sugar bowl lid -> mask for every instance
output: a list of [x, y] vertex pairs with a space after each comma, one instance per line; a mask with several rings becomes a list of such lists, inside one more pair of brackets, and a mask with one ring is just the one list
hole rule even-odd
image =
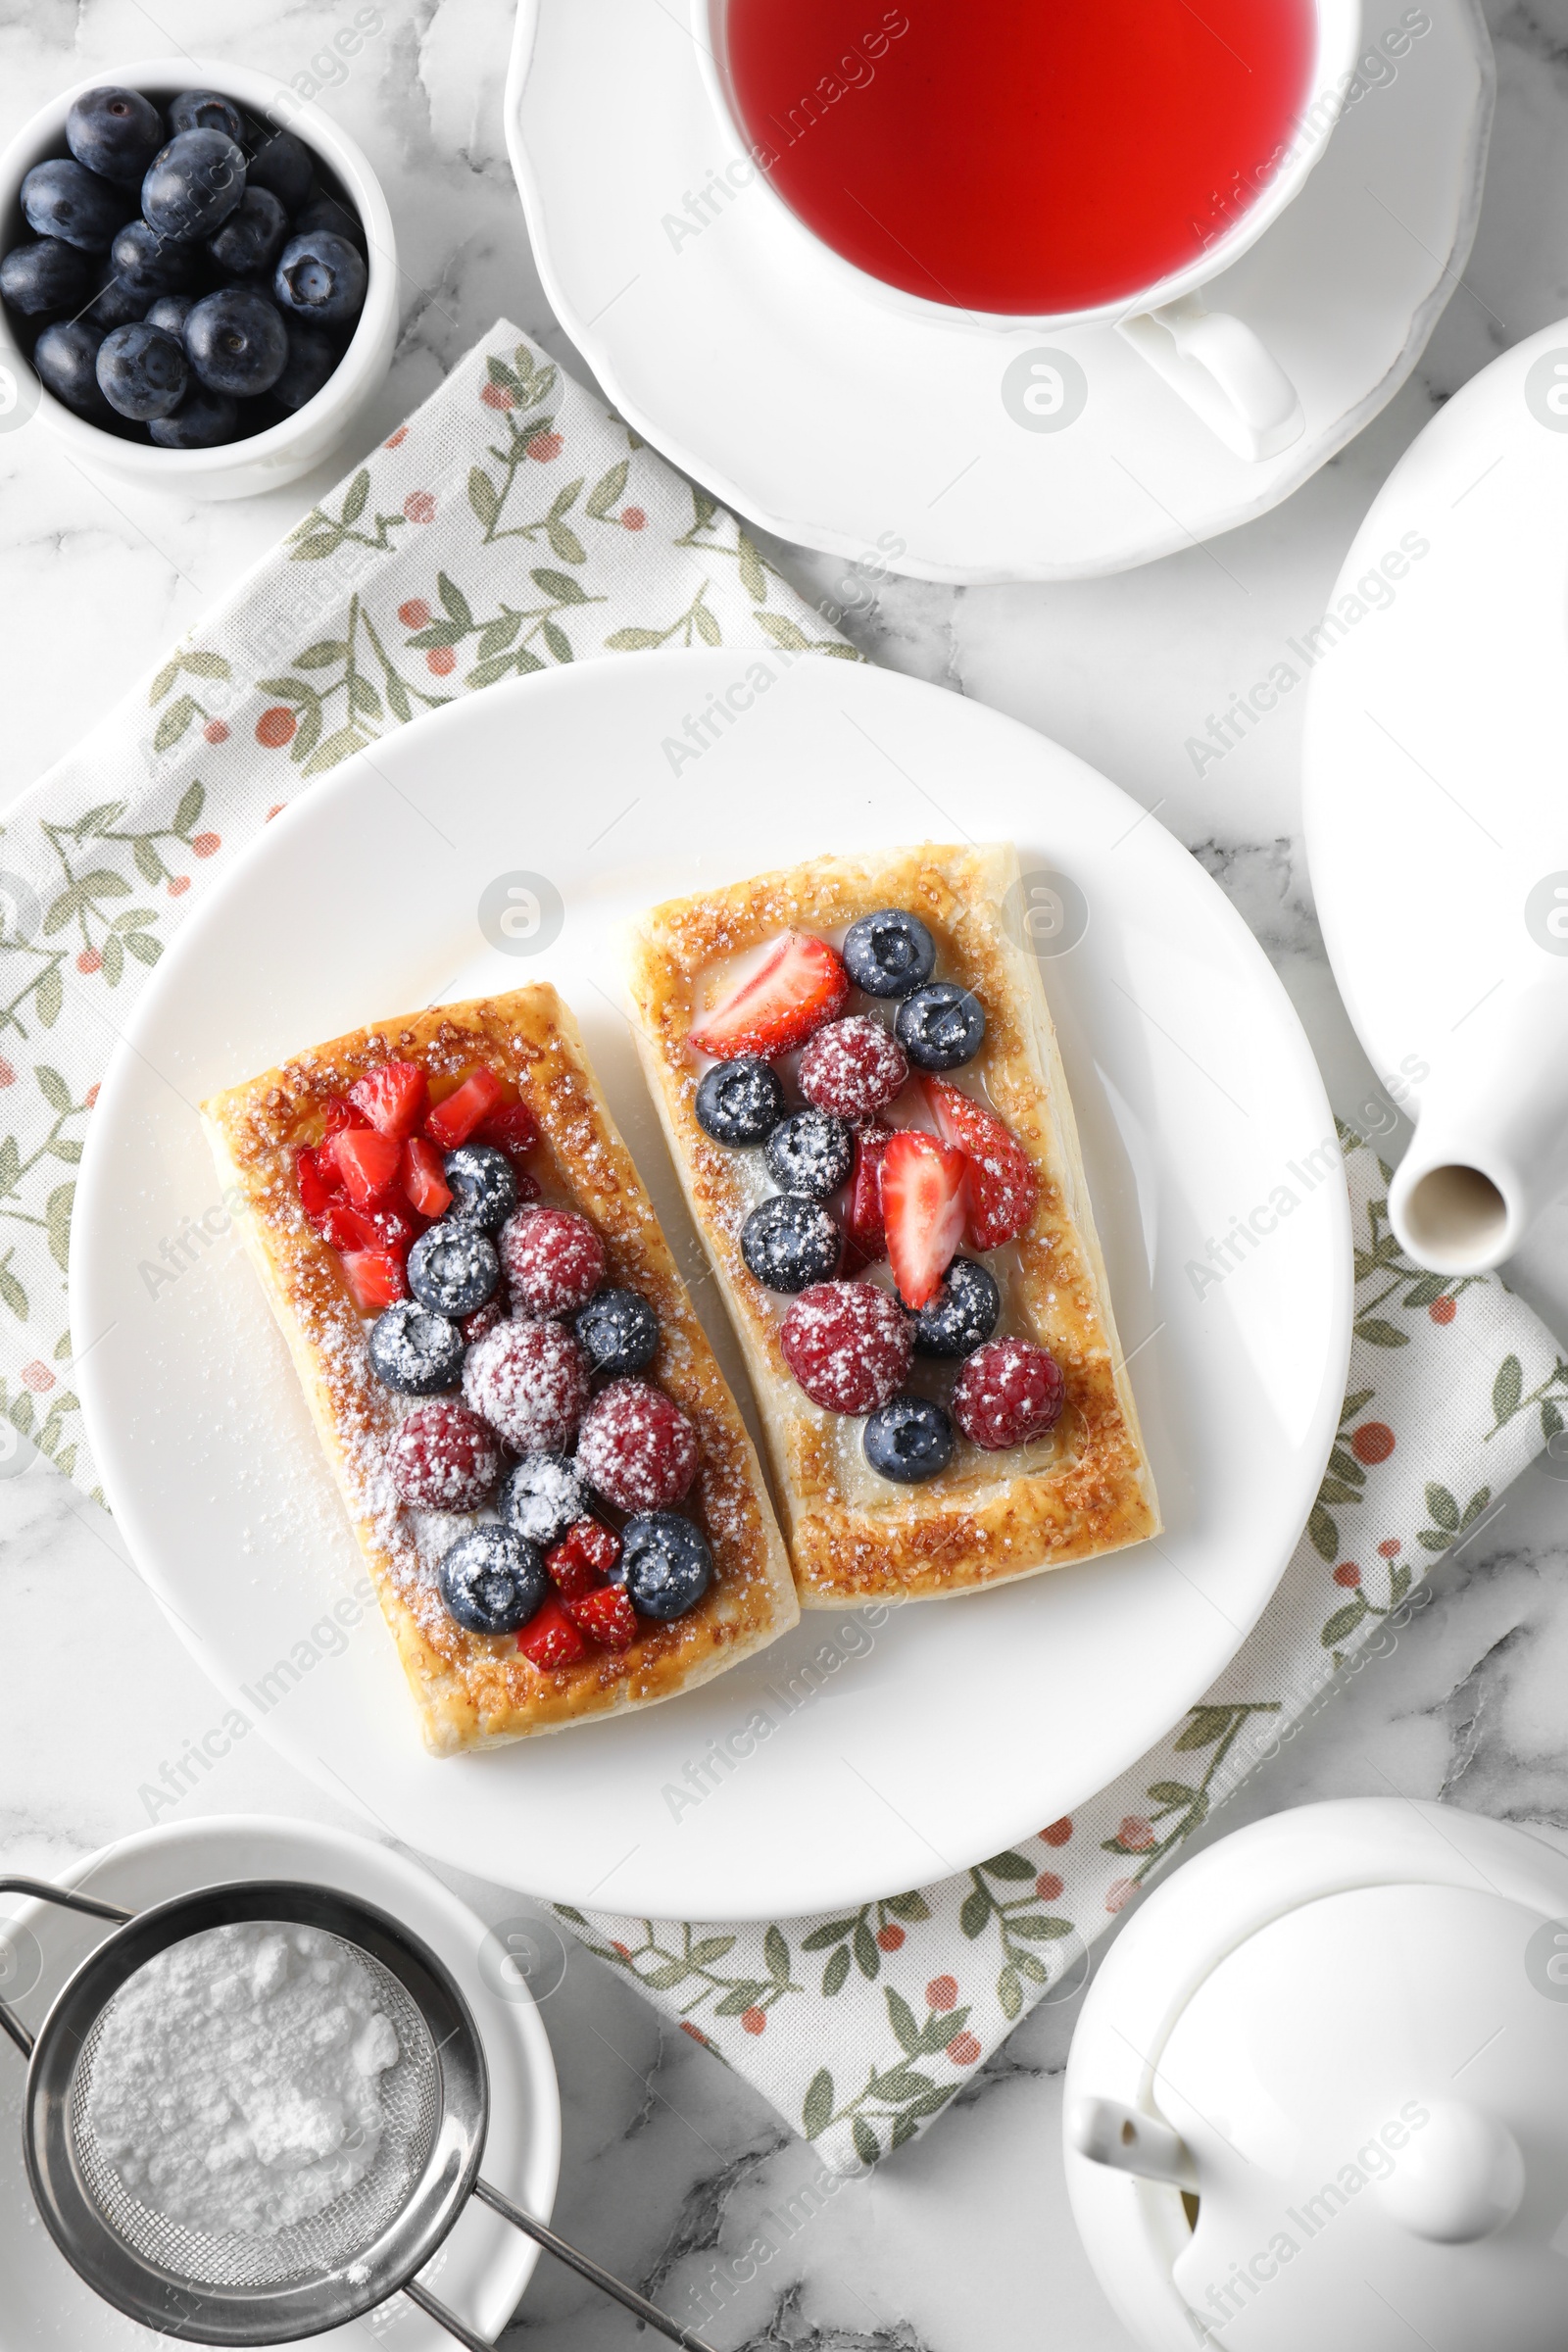
[[[1308, 1807], [1239, 1832], [1191, 1861], [1130, 1920], [1087, 2000], [1068, 2076], [1069, 2144], [1096, 2103], [1126, 2101], [1126, 2140], [1170, 2127], [1164, 2181], [1120, 2179], [1123, 2260], [1130, 2232], [1185, 2323], [1177, 2334], [1139, 2328], [1148, 2342], [1216, 2340], [1245, 2352], [1320, 2352], [1325, 2344], [1454, 2352], [1557, 2352], [1568, 2328], [1568, 1855], [1531, 1834], [1436, 1807], [1364, 1803]], [[1105, 2278], [1103, 2213], [1086, 2214], [1082, 2199], [1082, 2158], [1068, 2180], [1089, 2249]], [[1103, 2078], [1112, 2039], [1140, 2049], [1138, 2067]]]

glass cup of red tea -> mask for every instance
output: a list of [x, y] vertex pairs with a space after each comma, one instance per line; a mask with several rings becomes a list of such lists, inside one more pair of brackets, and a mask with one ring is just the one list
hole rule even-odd
[[[1160, 370], [1238, 454], [1261, 461], [1288, 446], [1304, 428], [1293, 383], [1250, 325], [1203, 306], [1199, 291], [1256, 242], [1298, 193], [1324, 149], [1353, 78], [1360, 36], [1360, 0], [692, 0], [694, 36], [710, 96], [731, 147], [730, 185], [756, 177], [832, 265], [898, 309], [995, 330], [1115, 324], [1156, 365], [1172, 356], [1197, 366]], [[1417, 7], [1406, 11], [1405, 47], [1429, 22]]]

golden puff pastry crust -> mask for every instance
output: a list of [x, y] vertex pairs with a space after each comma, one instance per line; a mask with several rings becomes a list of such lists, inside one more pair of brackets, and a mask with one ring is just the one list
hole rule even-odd
[[[679, 1695], [769, 1643], [798, 1619], [796, 1595], [758, 1459], [658, 1223], [654, 1209], [593, 1074], [573, 1016], [551, 986], [537, 983], [505, 996], [436, 1008], [354, 1032], [216, 1097], [202, 1107], [220, 1174], [243, 1201], [241, 1227], [307, 1396], [417, 1705], [427, 1747], [443, 1756], [570, 1727]], [[363, 1324], [332, 1250], [308, 1224], [299, 1201], [293, 1154], [321, 1138], [327, 1102], [387, 1058], [416, 1060], [435, 1079], [453, 1079], [481, 1063], [514, 1087], [542, 1131], [529, 1160], [546, 1200], [590, 1218], [607, 1247], [610, 1282], [641, 1292], [660, 1317], [660, 1351], [648, 1371], [692, 1419], [702, 1458], [687, 1507], [709, 1536], [715, 1572], [697, 1608], [669, 1625], [640, 1620], [638, 1642], [620, 1657], [596, 1648], [578, 1665], [545, 1673], [518, 1653], [514, 1637], [479, 1637], [447, 1614], [434, 1578], [440, 1550], [469, 1522], [441, 1521], [421, 1532], [390, 1489], [382, 1464], [403, 1405], [370, 1372]]]
[[[1037, 959], [1013, 941], [1003, 908], [1020, 871], [1013, 848], [923, 846], [865, 858], [832, 857], [657, 907], [634, 928], [628, 960], [639, 1046], [684, 1189], [743, 1346], [757, 1395], [799, 1592], [806, 1608], [880, 1598], [944, 1598], [1100, 1555], [1158, 1533], [1158, 1504], [1116, 1333], [1063, 1069]], [[989, 1261], [1004, 1292], [1004, 1327], [1047, 1346], [1064, 1372], [1066, 1404], [1054, 1432], [1024, 1448], [988, 1455], [961, 1439], [949, 1469], [920, 1487], [898, 1488], [868, 1470], [859, 1442], [864, 1424], [823, 1412], [807, 1397], [785, 1365], [778, 1336], [782, 1305], [746, 1268], [740, 1228], [759, 1198], [759, 1152], [731, 1152], [708, 1139], [694, 1113], [702, 1063], [685, 1039], [727, 966], [791, 927], [838, 940], [856, 918], [889, 906], [917, 913], [938, 943], [937, 975], [971, 989], [985, 1009], [988, 1031], [978, 1058], [956, 1076], [976, 1080], [1037, 1167], [1041, 1193], [1030, 1228]]]

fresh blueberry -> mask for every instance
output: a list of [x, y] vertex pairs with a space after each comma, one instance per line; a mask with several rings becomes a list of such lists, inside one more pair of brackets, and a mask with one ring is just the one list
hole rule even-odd
[[247, 186], [238, 206], [206, 244], [207, 255], [221, 277], [232, 279], [264, 278], [270, 272], [289, 235], [288, 222], [282, 205], [269, 190]]
[[368, 281], [366, 264], [356, 247], [344, 237], [326, 229], [291, 236], [277, 265], [272, 283], [273, 296], [281, 309], [318, 326], [346, 326], [362, 310]]
[[136, 91], [115, 86], [98, 86], [79, 95], [71, 105], [65, 124], [67, 142], [76, 162], [109, 181], [130, 188], [138, 188], [147, 169], [167, 135], [161, 116], [148, 99]]
[[140, 320], [115, 329], [107, 335], [98, 352], [96, 366], [99, 384], [112, 408], [122, 416], [141, 421], [169, 416], [177, 408], [187, 388], [189, 369], [184, 350], [177, 339]]
[[146, 313], [146, 322], [183, 340], [187, 320], [195, 303], [195, 298], [187, 294], [168, 294], [160, 297]]
[[484, 1636], [514, 1633], [534, 1615], [549, 1592], [549, 1580], [537, 1545], [497, 1524], [484, 1524], [471, 1529], [454, 1544], [440, 1562], [439, 1581], [442, 1597], [451, 1616], [467, 1630]]
[[107, 264], [83, 315], [106, 332], [144, 318], [154, 297], [122, 279], [111, 265]]
[[96, 358], [106, 331], [84, 318], [51, 323], [41, 331], [33, 351], [33, 368], [45, 388], [74, 412], [96, 423], [113, 424], [115, 416], [99, 386], [96, 371]]
[[818, 1201], [799, 1196], [781, 1193], [765, 1200], [747, 1217], [741, 1236], [742, 1254], [750, 1271], [770, 1290], [785, 1294], [794, 1294], [836, 1276], [842, 1253], [842, 1235], [832, 1216]]
[[141, 209], [147, 223], [162, 234], [177, 241], [195, 242], [210, 237], [238, 205], [245, 189], [245, 158], [237, 143], [220, 129], [195, 128], [178, 131], [155, 157], [142, 182]]
[[712, 1064], [698, 1087], [695, 1107], [698, 1122], [710, 1138], [727, 1148], [736, 1149], [762, 1144], [784, 1113], [784, 1096], [780, 1081], [769, 1063], [759, 1056], [744, 1055]]
[[968, 1062], [979, 1050], [986, 1028], [984, 1010], [972, 993], [945, 980], [921, 986], [900, 1005], [895, 1021], [896, 1035], [911, 1062], [923, 1069], [949, 1070]]
[[951, 1461], [955, 1441], [950, 1417], [941, 1405], [929, 1399], [903, 1394], [867, 1417], [862, 1446], [867, 1462], [880, 1476], [899, 1484], [917, 1484], [940, 1473]]
[[321, 390], [336, 369], [342, 347], [323, 330], [311, 327], [292, 318], [284, 321], [288, 337], [289, 355], [283, 370], [272, 388], [273, 396], [289, 414], [299, 411]]
[[409, 1251], [407, 1270], [409, 1287], [416, 1300], [436, 1312], [456, 1318], [477, 1311], [495, 1292], [500, 1276], [500, 1261], [494, 1245], [481, 1233], [464, 1224], [444, 1220], [422, 1234]]
[[231, 102], [218, 93], [207, 90], [191, 90], [178, 94], [168, 107], [169, 129], [175, 134], [197, 129], [216, 130], [224, 134], [235, 144], [244, 146], [245, 126], [242, 118]]
[[461, 1333], [452, 1321], [413, 1301], [403, 1300], [385, 1309], [370, 1327], [367, 1346], [371, 1367], [384, 1386], [400, 1393], [423, 1396], [441, 1394], [458, 1386], [465, 1350]]
[[293, 225], [297, 236], [313, 235], [318, 230], [327, 230], [356, 246], [363, 254], [366, 250], [366, 239], [362, 223], [352, 209], [324, 191], [318, 190], [297, 213]]
[[237, 402], [227, 394], [212, 391], [192, 380], [178, 408], [168, 416], [149, 421], [150, 439], [159, 447], [177, 450], [194, 450], [222, 446], [239, 437], [240, 414]]
[[590, 1510], [589, 1496], [573, 1462], [564, 1455], [542, 1453], [525, 1457], [510, 1473], [502, 1489], [499, 1503], [502, 1519], [514, 1533], [543, 1548], [552, 1544]]
[[149, 303], [164, 294], [190, 290], [195, 281], [198, 256], [192, 248], [163, 236], [139, 219], [125, 224], [113, 239], [110, 261], [115, 271], [136, 290], [145, 292]]
[[288, 357], [287, 335], [280, 315], [263, 292], [233, 285], [202, 298], [188, 315], [185, 331], [186, 349], [197, 377], [211, 389], [246, 397], [270, 390], [281, 374]]
[[0, 262], [0, 295], [13, 310], [26, 316], [79, 307], [92, 289], [94, 273], [93, 264], [83, 250], [50, 235], [12, 248]]
[[612, 1581], [622, 1585], [638, 1613], [658, 1620], [669, 1622], [688, 1613], [703, 1596], [711, 1578], [712, 1562], [709, 1543], [694, 1522], [674, 1512], [661, 1511], [631, 1517], [623, 1528], [621, 1556], [612, 1574]]
[[1001, 1313], [1000, 1288], [987, 1268], [962, 1256], [954, 1259], [938, 1292], [914, 1317], [912, 1331], [914, 1351], [936, 1357], [955, 1358], [968, 1355], [992, 1336]]
[[785, 1193], [804, 1195], [814, 1200], [824, 1200], [848, 1181], [854, 1165], [855, 1143], [853, 1129], [841, 1118], [812, 1106], [788, 1115], [771, 1131], [764, 1147], [764, 1158], [770, 1171]]
[[447, 1153], [443, 1163], [445, 1179], [453, 1194], [450, 1220], [486, 1232], [496, 1232], [517, 1208], [518, 1195], [514, 1169], [506, 1154], [494, 1147], [470, 1142]]
[[616, 1375], [632, 1374], [644, 1368], [658, 1351], [659, 1322], [653, 1307], [638, 1294], [625, 1288], [602, 1291], [574, 1319], [574, 1332], [592, 1370]]
[[936, 944], [924, 923], [906, 910], [890, 908], [862, 917], [851, 927], [844, 940], [841, 956], [852, 980], [863, 991], [878, 998], [904, 997], [930, 979], [936, 963]]
[[310, 150], [293, 134], [280, 130], [250, 158], [247, 168], [247, 186], [265, 188], [276, 197], [287, 215], [298, 215], [310, 195], [314, 174], [314, 164]]
[[40, 236], [52, 236], [87, 252], [105, 252], [126, 218], [130, 197], [73, 159], [42, 162], [27, 172], [22, 184], [21, 204], [28, 225]]

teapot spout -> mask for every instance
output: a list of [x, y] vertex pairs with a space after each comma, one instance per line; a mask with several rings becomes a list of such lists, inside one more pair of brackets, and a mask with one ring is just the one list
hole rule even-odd
[[1114, 2100], [1092, 2096], [1079, 2100], [1068, 2115], [1068, 2138], [1075, 2151], [1093, 2161], [1138, 2177], [1170, 2184], [1190, 2194], [1198, 2193], [1198, 2175], [1190, 2150], [1177, 2132], [1163, 2120]]
[[1455, 1276], [1488, 1272], [1513, 1254], [1541, 1212], [1568, 1186], [1568, 975], [1550, 972], [1524, 987], [1502, 985], [1466, 1023], [1425, 1091], [1415, 1136], [1394, 1178], [1389, 1196], [1390, 1222], [1404, 1252], [1430, 1271]]

